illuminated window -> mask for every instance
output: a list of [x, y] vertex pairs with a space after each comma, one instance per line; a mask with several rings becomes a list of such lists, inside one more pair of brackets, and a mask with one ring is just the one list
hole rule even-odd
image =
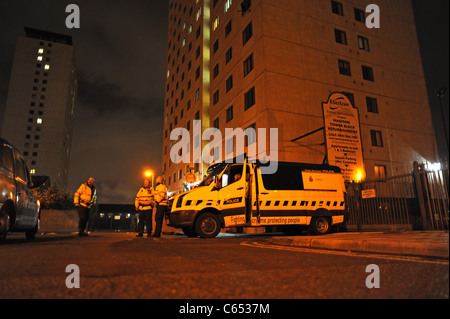
[[43, 59], [43, 57], [42, 56], [38, 56], [37, 59], [38, 61], [42, 61]]
[[214, 19], [213, 26], [213, 30], [216, 30], [219, 25], [219, 17], [217, 17]]
[[37, 124], [42, 124], [42, 118], [37, 118]]
[[36, 175], [36, 170], [35, 169], [31, 169], [30, 172], [30, 174], [34, 175], [35, 173]]
[[39, 54], [43, 54], [44, 53], [44, 49], [42, 48], [41, 47], [38, 51]]
[[197, 12], [196, 17], [196, 21], [198, 21], [201, 15], [201, 7], [200, 7]]
[[50, 69], [50, 65], [49, 64], [45, 64], [44, 68], [45, 70], [49, 70]]
[[228, 11], [232, 4], [232, 0], [226, 0], [225, 3], [225, 8], [224, 6], [225, 12], [226, 13]]
[[386, 176], [386, 166], [384, 165], [375, 165], [374, 167], [375, 177], [378, 179], [385, 178]]

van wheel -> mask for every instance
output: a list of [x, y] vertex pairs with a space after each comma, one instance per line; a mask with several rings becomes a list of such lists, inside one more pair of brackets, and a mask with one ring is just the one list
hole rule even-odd
[[6, 213], [1, 213], [0, 218], [0, 240], [2, 240], [6, 238], [8, 230], [9, 230], [10, 226], [10, 218], [8, 214]]
[[194, 230], [200, 237], [205, 238], [212, 238], [216, 237], [218, 233], [219, 233], [221, 228], [219, 219], [212, 213], [205, 213], [201, 215], [200, 215], [197, 220], [195, 224]]
[[331, 229], [331, 223], [329, 218], [327, 217], [323, 217], [319, 216], [321, 217], [313, 217], [311, 220], [310, 226], [309, 228], [309, 232], [316, 235], [321, 235], [329, 233]]
[[36, 225], [33, 229], [26, 231], [25, 230], [25, 235], [27, 240], [32, 240], [36, 238], [36, 236], [38, 229], [38, 225]]
[[185, 235], [189, 237], [197, 237], [198, 235], [194, 228], [192, 227], [183, 227], [182, 230]]

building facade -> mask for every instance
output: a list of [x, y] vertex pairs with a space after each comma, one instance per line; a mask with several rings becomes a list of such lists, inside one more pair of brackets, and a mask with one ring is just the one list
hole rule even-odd
[[[294, 162], [321, 163], [327, 162], [322, 105], [334, 91], [343, 93], [358, 110], [365, 178], [370, 179], [397, 175], [411, 170], [413, 161], [434, 161], [438, 156], [415, 25], [413, 10], [410, 0], [389, 1], [381, 0], [377, 2], [381, 13], [381, 27], [369, 29], [366, 25], [366, 7], [371, 1], [351, 0], [170, 0], [169, 23], [162, 165], [168, 191], [179, 192], [186, 186], [184, 175], [192, 168], [200, 179], [207, 167], [204, 163], [176, 164], [170, 159], [170, 151], [176, 142], [170, 140], [171, 131], [177, 127], [184, 127], [193, 135], [193, 120], [201, 120], [202, 130], [213, 126], [224, 132], [226, 128], [278, 128], [278, 160]], [[200, 144], [207, 147], [209, 141], [198, 141], [194, 136], [189, 146], [190, 154], [194, 154], [194, 148]], [[257, 140], [255, 136], [246, 136], [246, 148]], [[225, 136], [221, 156], [223, 161], [227, 156]]]
[[17, 40], [8, 93], [2, 128], [1, 136], [9, 141], [22, 151], [32, 175], [50, 177], [50, 183], [66, 189], [68, 182], [68, 176], [77, 87], [77, 82], [74, 51], [71, 37], [64, 35], [29, 28], [25, 28], [26, 36], [21, 36]]

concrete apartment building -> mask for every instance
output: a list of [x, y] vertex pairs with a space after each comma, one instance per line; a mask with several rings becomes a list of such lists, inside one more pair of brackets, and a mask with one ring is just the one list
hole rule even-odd
[[1, 136], [9, 141], [22, 151], [32, 175], [50, 177], [50, 183], [63, 188], [67, 188], [70, 155], [74, 117], [75, 103], [77, 92], [77, 80], [75, 70], [75, 63], [74, 50], [71, 37], [64, 35], [29, 28], [25, 28], [26, 36], [21, 36], [17, 39], [4, 117]]
[[[176, 142], [170, 140], [170, 132], [177, 127], [187, 128], [191, 132], [194, 119], [202, 119], [202, 129], [217, 127], [223, 132], [225, 128], [278, 128], [278, 160], [321, 164], [326, 158], [322, 105], [333, 92], [342, 92], [359, 111], [360, 132], [366, 179], [392, 176], [411, 171], [413, 160], [433, 162], [438, 156], [415, 25], [413, 10], [410, 0], [377, 0], [381, 13], [381, 28], [369, 30], [365, 23], [365, 10], [370, 1], [356, 0], [170, 0], [166, 92], [164, 109], [163, 172], [170, 193], [183, 191], [185, 173], [192, 167], [200, 178], [205, 172], [207, 165], [198, 164], [172, 163], [170, 159], [170, 149]], [[250, 136], [246, 144], [254, 142]]]

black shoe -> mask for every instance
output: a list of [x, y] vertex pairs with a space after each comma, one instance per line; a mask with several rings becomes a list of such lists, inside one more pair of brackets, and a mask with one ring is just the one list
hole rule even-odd
[[143, 235], [144, 234], [140, 233], [135, 236], [137, 237], [143, 237]]
[[89, 234], [85, 232], [80, 231], [78, 234], [79, 237], [89, 237]]
[[152, 234], [154, 235], [151, 235], [151, 237], [161, 237], [161, 235], [156, 234]]

